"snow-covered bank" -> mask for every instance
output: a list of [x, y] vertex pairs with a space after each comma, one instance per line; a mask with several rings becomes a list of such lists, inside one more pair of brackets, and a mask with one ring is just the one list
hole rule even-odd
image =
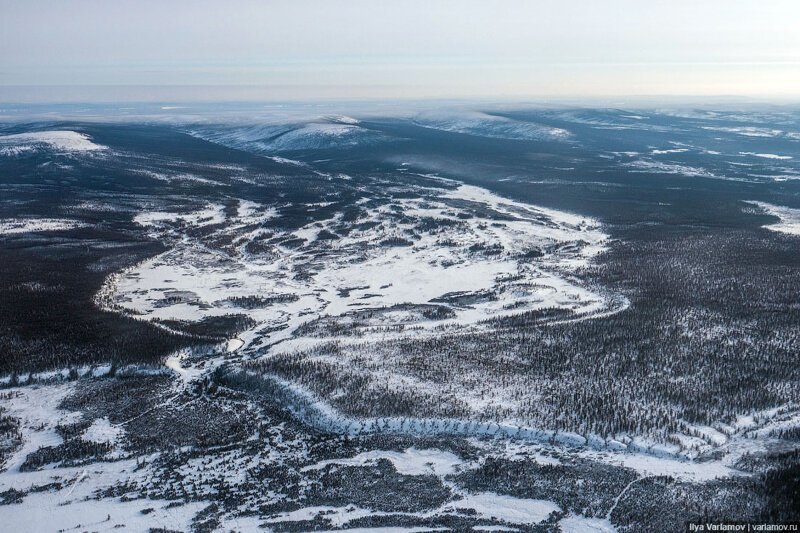
[[753, 201], [748, 203], [756, 206], [768, 214], [776, 217], [780, 219], [779, 223], [765, 225], [764, 227], [770, 230], [791, 235], [800, 235], [800, 209], [774, 205], [764, 202]]

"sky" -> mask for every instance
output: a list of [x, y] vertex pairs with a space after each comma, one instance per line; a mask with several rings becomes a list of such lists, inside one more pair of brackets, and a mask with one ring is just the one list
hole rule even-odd
[[281, 100], [314, 99], [602, 97], [636, 95], [745, 96], [790, 99], [800, 96], [800, 4], [798, 0], [456, 0], [216, 0], [0, 0], [0, 97], [1, 101], [182, 100]]

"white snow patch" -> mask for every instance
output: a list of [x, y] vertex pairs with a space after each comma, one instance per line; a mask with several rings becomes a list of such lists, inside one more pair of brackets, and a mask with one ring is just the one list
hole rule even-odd
[[585, 450], [578, 453], [579, 456], [609, 464], [630, 468], [645, 476], [671, 476], [677, 479], [697, 482], [701, 482], [743, 474], [718, 461], [699, 462], [688, 460], [679, 460], [674, 457], [650, 455], [642, 453], [620, 453], [589, 450]]
[[682, 153], [690, 151], [686, 148], [678, 148], [674, 149], [655, 149], [651, 151], [651, 155], [662, 155], [667, 154]]
[[[192, 518], [208, 503], [192, 502], [176, 507], [167, 507], [170, 502], [140, 499], [127, 501], [112, 498], [96, 499], [96, 492], [129, 480], [143, 481], [152, 474], [138, 466], [136, 458], [107, 462], [98, 462], [85, 466], [50, 468], [23, 472], [19, 470], [27, 455], [45, 446], [57, 446], [64, 442], [56, 430], [57, 425], [75, 423], [81, 418], [81, 413], [61, 410], [58, 405], [74, 390], [74, 382], [52, 385], [36, 385], [3, 390], [9, 396], [0, 399], [6, 414], [20, 419], [23, 444], [16, 450], [0, 472], [0, 493], [10, 489], [26, 491], [33, 487], [59, 482], [63, 485], [62, 489], [28, 493], [22, 504], [0, 505], [0, 528], [5, 531], [28, 532], [78, 530], [83, 531], [117, 531], [123, 527], [130, 531], [147, 531], [151, 528], [160, 527], [185, 531], [190, 529]], [[110, 426], [107, 420], [101, 419], [88, 428], [83, 436], [100, 442], [119, 436]], [[145, 507], [154, 509], [148, 515], [140, 513]]]
[[428, 128], [457, 133], [493, 138], [520, 140], [541, 140], [562, 141], [570, 138], [572, 134], [567, 130], [535, 123], [515, 120], [501, 116], [489, 114], [477, 111], [458, 111], [452, 112], [439, 111], [424, 113], [418, 116], [415, 121], [418, 125]]
[[143, 175], [155, 180], [167, 182], [190, 182], [214, 185], [220, 185], [227, 186], [228, 184], [219, 182], [205, 178], [186, 172], [175, 172], [171, 173], [157, 172], [145, 169], [133, 169], [132, 171], [137, 174]]
[[390, 461], [398, 472], [403, 475], [421, 475], [434, 474], [440, 476], [446, 476], [455, 473], [459, 467], [463, 465], [463, 461], [457, 456], [449, 452], [433, 449], [417, 449], [412, 447], [402, 452], [375, 450], [361, 453], [351, 458], [336, 459], [323, 461], [303, 468], [303, 471], [318, 470], [330, 464], [343, 465], [362, 465], [373, 464], [382, 458]]
[[551, 513], [561, 511], [560, 507], [551, 501], [519, 498], [488, 492], [465, 495], [463, 499], [452, 502], [444, 506], [444, 511], [459, 509], [473, 509], [477, 516], [481, 518], [502, 520], [514, 524], [536, 524], [546, 520]]
[[[388, 526], [386, 527], [352, 528], [346, 529], [347, 533], [425, 533], [439, 531], [450, 531], [450, 529], [442, 527], [440, 528], [430, 528], [426, 527], [422, 528], [418, 527], [394, 527]], [[317, 531], [317, 533], [341, 533], [343, 530], [324, 530], [322, 531]]]
[[779, 218], [780, 222], [763, 226], [765, 228], [774, 231], [794, 235], [800, 235], [800, 209], [792, 208], [770, 204], [765, 202], [752, 201], [747, 203], [757, 206], [768, 214]]
[[569, 515], [561, 520], [558, 524], [563, 533], [616, 533], [616, 529], [607, 519], [594, 518], [590, 518], [578, 515]]
[[768, 153], [741, 152], [738, 153], [741, 155], [750, 156], [768, 159], [781, 160], [789, 160], [793, 159], [793, 156], [779, 155]]
[[301, 161], [283, 157], [277, 156], [268, 156], [268, 158], [278, 163], [285, 164], [302, 167], [308, 167], [308, 164]]
[[750, 137], [755, 137], [770, 138], [777, 137], [783, 134], [783, 131], [778, 129], [748, 126], [738, 127], [704, 126], [702, 129], [713, 131], [732, 133], [743, 136]]
[[365, 517], [385, 515], [387, 513], [380, 513], [350, 505], [342, 507], [321, 506], [307, 507], [296, 510], [279, 514], [264, 521], [267, 523], [309, 521], [321, 514], [334, 527], [341, 527], [354, 520]]
[[141, 213], [134, 218], [134, 222], [143, 226], [156, 226], [165, 223], [183, 222], [189, 225], [198, 226], [204, 226], [223, 223], [226, 219], [224, 213], [224, 206], [217, 204], [211, 204], [200, 210], [184, 214], [179, 214], [168, 212], [149, 212]]
[[[137, 500], [127, 501], [106, 499], [98, 500], [82, 498], [91, 498], [91, 489], [71, 492], [64, 490], [54, 495], [48, 492], [29, 494], [22, 505], [8, 505], [0, 506], [0, 523], [5, 531], [11, 531], [21, 533], [38, 533], [46, 531], [121, 531], [148, 531], [152, 528], [165, 528], [171, 530], [190, 531], [193, 517], [208, 504], [201, 502], [192, 502], [176, 507], [167, 508], [168, 501]], [[77, 486], [92, 488], [97, 480], [91, 474], [77, 482]], [[147, 507], [154, 510], [146, 515], [140, 512]]]
[[295, 511], [280, 513], [264, 521], [268, 523], [274, 523], [290, 521], [307, 521], [321, 515], [334, 527], [342, 527], [352, 521], [361, 518], [394, 515], [412, 516], [422, 518], [428, 518], [443, 515], [464, 515], [461, 510], [472, 511], [467, 516], [475, 516], [479, 518], [501, 520], [514, 524], [537, 524], [547, 519], [551, 513], [560, 511], [560, 507], [554, 503], [546, 500], [523, 499], [489, 492], [462, 495], [461, 499], [451, 501], [432, 511], [418, 513], [398, 512], [390, 513], [370, 510], [351, 505], [342, 507], [318, 506], [302, 508]]
[[361, 121], [355, 118], [349, 116], [341, 115], [332, 115], [326, 117], [329, 121], [344, 124], [348, 124], [352, 125], [359, 124]]
[[85, 430], [81, 436], [82, 440], [100, 443], [116, 444], [124, 433], [123, 429], [117, 426], [111, 424], [107, 417], [95, 419], [91, 425]]
[[92, 142], [89, 136], [80, 132], [66, 131], [43, 131], [0, 136], [0, 155], [16, 155], [24, 152], [42, 149], [48, 149], [60, 152], [87, 152], [107, 149], [107, 147]]
[[0, 235], [10, 235], [26, 233], [68, 230], [86, 226], [86, 224], [78, 221], [66, 219], [42, 218], [14, 218], [12, 219], [0, 219]]
[[624, 166], [634, 169], [630, 172], [645, 173], [671, 174], [695, 177], [717, 178], [716, 175], [704, 169], [687, 165], [668, 163], [644, 159], [643, 159], [624, 164]]
[[64, 441], [54, 428], [59, 424], [75, 422], [80, 418], [79, 413], [69, 413], [58, 408], [59, 404], [72, 390], [72, 384], [53, 386], [33, 386], [8, 389], [9, 398], [0, 400], [6, 415], [21, 419], [22, 444], [5, 464], [6, 472], [0, 474], [0, 492], [12, 486], [16, 487], [12, 473], [19, 473], [19, 468], [24, 462], [27, 455], [45, 446], [58, 446]]

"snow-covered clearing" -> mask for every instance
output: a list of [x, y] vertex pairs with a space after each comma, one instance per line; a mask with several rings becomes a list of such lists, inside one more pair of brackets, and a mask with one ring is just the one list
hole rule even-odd
[[783, 206], [779, 206], [763, 202], [753, 201], [748, 203], [756, 206], [768, 214], [776, 217], [780, 219], [779, 223], [765, 225], [764, 228], [778, 232], [793, 235], [800, 235], [800, 209], [792, 208]]
[[607, 519], [589, 518], [577, 515], [570, 515], [558, 522], [562, 533], [615, 533], [617, 530]]
[[409, 448], [401, 452], [391, 451], [376, 451], [364, 452], [354, 457], [323, 461], [307, 467], [303, 471], [317, 470], [330, 465], [368, 465], [379, 459], [388, 459], [401, 475], [434, 475], [454, 493], [453, 498], [435, 509], [423, 512], [386, 513], [373, 511], [352, 506], [338, 507], [309, 507], [280, 514], [267, 522], [310, 520], [321, 513], [333, 526], [340, 527], [363, 516], [377, 516], [400, 515], [421, 518], [430, 518], [440, 516], [463, 516], [499, 520], [512, 524], [529, 525], [540, 523], [548, 518], [551, 513], [561, 511], [560, 507], [551, 501], [516, 497], [489, 492], [472, 493], [464, 490], [446, 478], [463, 470], [477, 467], [479, 463], [463, 461], [452, 453], [434, 449]]
[[[575, 282], [569, 274], [603, 250], [607, 238], [594, 220], [506, 200], [478, 187], [462, 186], [452, 191], [422, 192], [421, 197], [365, 202], [366, 215], [355, 228], [338, 214], [291, 231], [272, 233], [261, 225], [279, 216], [277, 210], [241, 200], [237, 215], [228, 218], [221, 205], [210, 204], [197, 211], [180, 213], [150, 212], [138, 214], [134, 221], [150, 229], [153, 235], [173, 244], [171, 250], [109, 279], [100, 297], [107, 305], [132, 312], [146, 320], [169, 319], [192, 321], [233, 313], [244, 313], [258, 324], [240, 336], [246, 347], [264, 347], [290, 338], [286, 351], [314, 340], [295, 333], [299, 326], [321, 317], [334, 317], [341, 325], [353, 322], [353, 313], [370, 312], [366, 326], [377, 328], [403, 325], [419, 327], [402, 335], [418, 334], [437, 326], [473, 326], [482, 320], [547, 308], [569, 309], [577, 317], [606, 312], [611, 307], [606, 296]], [[186, 238], [185, 229], [209, 228], [208, 239]], [[422, 312], [437, 305], [447, 310], [435, 317]], [[224, 237], [232, 244], [223, 248], [211, 243]], [[243, 306], [237, 300], [251, 299], [258, 304]], [[255, 253], [252, 246], [256, 241], [261, 248]], [[533, 254], [536, 260], [527, 260], [524, 254]], [[286, 244], [294, 238], [301, 246]]]
[[780, 155], [768, 153], [741, 152], [739, 151], [740, 155], [749, 156], [767, 159], [782, 160], [789, 160], [793, 159], [792, 156]]
[[80, 417], [79, 413], [68, 413], [58, 409], [58, 405], [72, 390], [71, 386], [66, 384], [58, 386], [34, 386], [8, 389], [9, 399], [0, 400], [6, 415], [20, 419], [23, 443], [11, 457], [5, 465], [6, 473], [0, 477], [0, 491], [8, 488], [6, 481], [8, 474], [17, 474], [27, 455], [44, 446], [57, 446], [63, 442], [62, 437], [54, 429], [59, 423], [74, 422]]
[[88, 441], [101, 443], [116, 444], [120, 438], [124, 433], [123, 429], [117, 426], [112, 425], [107, 418], [101, 418], [95, 420], [84, 432], [81, 437], [83, 440]]
[[731, 133], [747, 137], [774, 138], [782, 135], [784, 132], [781, 130], [770, 128], [751, 126], [733, 127], [711, 126], [701, 126], [701, 129], [712, 131]]
[[88, 135], [78, 132], [53, 130], [55, 131], [43, 131], [0, 136], [0, 155], [16, 155], [28, 152], [44, 149], [60, 152], [89, 152], [108, 149], [108, 147], [93, 143]]
[[551, 501], [520, 498], [488, 492], [464, 495], [463, 499], [445, 505], [444, 512], [456, 512], [460, 509], [472, 509], [477, 517], [489, 519], [496, 519], [515, 524], [535, 524], [546, 520], [550, 514], [561, 510], [559, 506]]
[[419, 518], [430, 518], [444, 515], [473, 517], [483, 519], [501, 520], [510, 524], [532, 525], [545, 521], [551, 514], [562, 510], [555, 503], [545, 500], [519, 498], [488, 492], [472, 494], [463, 494], [457, 499], [446, 503], [434, 510], [425, 512], [383, 512], [360, 508], [353, 505], [341, 507], [319, 506], [302, 508], [294, 511], [279, 514], [267, 520], [266, 523], [312, 520], [321, 514], [333, 527], [342, 527], [354, 520], [365, 517], [394, 516], [405, 516]]
[[661, 162], [648, 159], [640, 159], [628, 163], [624, 163], [623, 166], [631, 168], [631, 173], [641, 173], [672, 174], [692, 177], [715, 178], [719, 178], [715, 174], [705, 169], [682, 164]]
[[[124, 501], [117, 499], [94, 500], [91, 493], [96, 483], [101, 483], [105, 479], [90, 472], [76, 483], [76, 489], [69, 494], [55, 496], [47, 492], [32, 494], [26, 497], [24, 510], [17, 505], [8, 505], [0, 506], [0, 522], [7, 531], [23, 533], [39, 533], [47, 531], [118, 531], [123, 528], [127, 531], [142, 532], [157, 528], [168, 530], [189, 531], [193, 517], [206, 505], [202, 502], [193, 502], [170, 508], [167, 501], [144, 501], [140, 500]], [[153, 509], [145, 514], [144, 509]]]
[[[187, 531], [193, 517], [204, 505], [200, 503], [190, 503], [176, 507], [168, 507], [169, 502], [140, 500], [124, 501], [117, 498], [95, 499], [95, 491], [111, 486], [128, 479], [143, 479], [147, 472], [137, 470], [136, 460], [130, 459], [93, 463], [84, 467], [48, 468], [30, 471], [20, 471], [20, 467], [29, 454], [44, 447], [60, 445], [63, 441], [55, 426], [77, 422], [81, 417], [81, 413], [61, 410], [58, 405], [73, 391], [74, 383], [52, 385], [36, 385], [3, 390], [9, 397], [0, 400], [0, 404], [5, 410], [5, 414], [20, 419], [23, 442], [0, 471], [0, 493], [12, 489], [23, 491], [57, 482], [62, 487], [28, 493], [23, 504], [0, 505], [0, 529], [19, 532], [64, 531], [74, 530], [111, 531], [124, 527], [134, 531], [144, 531], [154, 526]], [[125, 431], [110, 424], [107, 419], [96, 419], [82, 435], [81, 439], [114, 444]], [[153, 508], [149, 514], [140, 513], [145, 508]]]
[[452, 453], [433, 449], [417, 449], [412, 447], [402, 452], [374, 450], [362, 453], [349, 458], [326, 460], [303, 468], [303, 471], [316, 470], [321, 469], [328, 465], [362, 465], [373, 464], [381, 459], [389, 460], [400, 474], [407, 475], [417, 475], [434, 474], [441, 477], [453, 474], [464, 465], [464, 461]]

